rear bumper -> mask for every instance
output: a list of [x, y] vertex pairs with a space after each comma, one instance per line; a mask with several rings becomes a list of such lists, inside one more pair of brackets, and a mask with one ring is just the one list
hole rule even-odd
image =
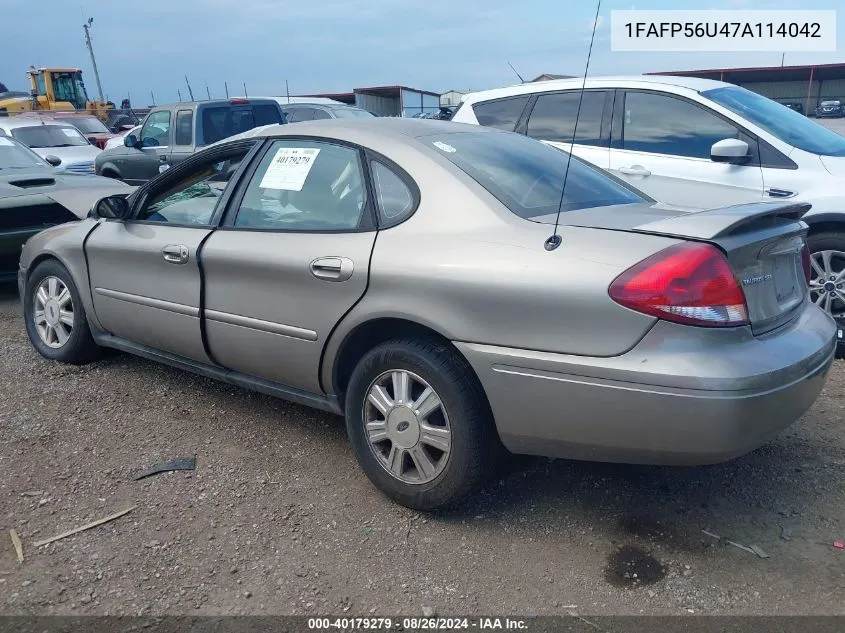
[[579, 357], [464, 343], [455, 343], [474, 368], [488, 396], [501, 440], [511, 452], [580, 459], [634, 463], [692, 465], [716, 463], [750, 452], [801, 417], [817, 398], [832, 362], [836, 343], [836, 327], [831, 317], [809, 303], [792, 323], [764, 336], [754, 338], [746, 327], [727, 330], [696, 329], [659, 321], [635, 348], [620, 356], [608, 358]]

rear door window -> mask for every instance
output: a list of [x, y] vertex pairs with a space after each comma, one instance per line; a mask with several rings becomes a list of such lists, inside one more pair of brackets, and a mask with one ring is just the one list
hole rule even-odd
[[278, 105], [270, 104], [241, 104], [204, 107], [201, 111], [200, 120], [202, 135], [202, 144], [207, 145], [260, 126], [282, 123], [281, 109]]
[[176, 116], [175, 145], [188, 146], [192, 144], [193, 130], [193, 110], [178, 110]]
[[579, 104], [580, 90], [560, 93], [547, 93], [539, 95], [528, 120], [527, 135], [538, 140], [569, 143], [573, 141], [577, 118], [577, 132], [574, 139], [575, 144], [602, 146], [609, 144], [602, 138], [602, 122], [606, 96], [606, 91], [585, 91], [579, 114]]
[[289, 123], [305, 121], [313, 119], [314, 110], [311, 108], [296, 108], [288, 111], [287, 118]]
[[472, 108], [480, 125], [511, 131], [515, 128], [529, 99], [529, 95], [522, 96], [477, 103]]

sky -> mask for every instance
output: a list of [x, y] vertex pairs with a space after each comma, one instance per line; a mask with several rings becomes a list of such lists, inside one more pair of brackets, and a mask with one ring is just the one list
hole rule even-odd
[[[84, 41], [83, 22], [93, 16], [91, 35], [104, 93], [116, 103], [130, 94], [134, 106], [151, 105], [151, 91], [159, 104], [187, 98], [186, 74], [196, 98], [206, 98], [206, 84], [213, 99], [225, 97], [225, 81], [231, 96], [242, 95], [244, 82], [250, 96], [284, 95], [286, 79], [292, 95], [349, 91], [357, 87], [398, 84], [436, 92], [478, 90], [519, 83], [509, 63], [527, 80], [545, 72], [583, 76], [596, 3], [592, 0], [259, 0], [138, 0], [126, 3], [105, 0], [0, 0], [3, 18], [0, 80], [11, 90], [29, 90], [25, 73], [29, 65], [81, 67], [91, 98], [97, 94], [92, 66]], [[610, 10], [617, 9], [841, 9], [837, 16], [837, 53], [786, 53], [785, 65], [845, 62], [845, 6], [838, 0], [650, 0], [602, 0], [589, 76], [707, 68], [780, 65], [780, 53], [623, 53], [610, 51]]]

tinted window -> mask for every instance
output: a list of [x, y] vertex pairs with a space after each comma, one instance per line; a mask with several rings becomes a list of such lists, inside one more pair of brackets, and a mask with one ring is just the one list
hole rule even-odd
[[[540, 140], [572, 143], [579, 102], [579, 92], [566, 92], [568, 93], [540, 94], [528, 120], [527, 135]], [[603, 145], [601, 137], [601, 128], [606, 92], [586, 91], [584, 95], [577, 123], [576, 143], [591, 145]]]
[[245, 156], [248, 150], [239, 150], [226, 156], [218, 156], [190, 169], [179, 180], [152, 194], [136, 218], [143, 221], [182, 224], [209, 225], [218, 200], [222, 195], [229, 181]]
[[331, 115], [324, 111], [320, 109], [315, 109], [314, 112], [314, 119], [317, 120], [328, 119], [332, 118]]
[[272, 145], [262, 159], [246, 190], [235, 220], [235, 226], [250, 228], [300, 231], [351, 230], [358, 227], [364, 205], [364, 190], [357, 150], [327, 143], [303, 140], [279, 140]]
[[14, 141], [1, 135], [0, 136], [0, 169], [11, 169], [37, 167], [49, 167], [49, 165], [33, 152]]
[[280, 109], [277, 105], [271, 104], [259, 104], [253, 106], [255, 127], [274, 124], [282, 124], [282, 117]]
[[26, 127], [15, 128], [11, 130], [11, 136], [30, 147], [37, 148], [49, 148], [90, 145], [88, 141], [75, 127], [50, 125], [35, 125]]
[[695, 104], [672, 97], [650, 93], [628, 92], [625, 98], [623, 129], [623, 148], [628, 150], [709, 159], [713, 143], [729, 138], [739, 138], [739, 130], [716, 115]]
[[845, 137], [829, 130], [798, 113], [756, 93], [737, 87], [726, 87], [702, 92], [702, 96], [706, 97], [741, 116], [788, 144], [808, 152], [829, 156], [845, 156]]
[[528, 101], [529, 95], [479, 103], [473, 105], [473, 110], [479, 123], [484, 126], [493, 127], [509, 131], [513, 131]]
[[289, 110], [287, 114], [287, 119], [289, 123], [304, 121], [313, 119], [314, 110], [310, 108], [294, 108], [296, 109]]
[[175, 145], [191, 145], [193, 134], [193, 110], [179, 110], [176, 115]]
[[337, 118], [374, 118], [373, 114], [365, 110], [349, 107], [351, 108], [334, 108], [332, 111], [336, 119]]
[[94, 117], [78, 117], [80, 118], [67, 119], [66, 122], [72, 125], [81, 131], [86, 134], [110, 134], [110, 130], [98, 119]]
[[170, 111], [159, 111], [149, 114], [145, 121], [141, 131], [141, 144], [146, 147], [153, 146], [166, 146], [169, 141]]
[[[563, 212], [606, 205], [618, 205], [645, 202], [648, 198], [609, 175], [573, 156], [571, 161], [568, 153], [520, 135], [493, 133], [453, 133], [420, 138], [485, 188], [513, 212], [523, 218], [552, 223], [559, 206]], [[565, 191], [561, 205], [561, 194], [568, 161], [570, 162]]]
[[385, 223], [394, 223], [402, 219], [413, 210], [413, 194], [403, 180], [391, 169], [379, 162], [373, 161], [371, 166], [380, 219]]

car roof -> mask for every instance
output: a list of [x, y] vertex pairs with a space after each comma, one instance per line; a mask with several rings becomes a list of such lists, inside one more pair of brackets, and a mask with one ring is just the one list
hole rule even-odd
[[464, 96], [462, 101], [474, 103], [478, 101], [501, 98], [518, 95], [569, 89], [592, 88], [628, 88], [657, 86], [682, 88], [698, 92], [732, 85], [720, 81], [691, 77], [651, 75], [632, 76], [613, 76], [586, 78], [576, 78], [524, 83], [489, 90], [470, 93]]
[[195, 108], [201, 106], [215, 106], [230, 105], [241, 106], [256, 103], [264, 104], [269, 103], [277, 104], [278, 103], [275, 99], [262, 97], [256, 97], [252, 98], [246, 97], [233, 97], [229, 99], [220, 99], [196, 101], [188, 101], [156, 105], [151, 110], [184, 109]]
[[15, 129], [25, 127], [33, 127], [41, 125], [48, 125], [67, 128], [77, 129], [71, 124], [55, 119], [47, 118], [43, 119], [34, 117], [22, 116], [6, 117], [0, 118], [0, 126], [7, 130]]
[[461, 133], [508, 134], [495, 128], [430, 119], [418, 119], [395, 117], [374, 117], [355, 119], [326, 119], [285, 124], [281, 125], [275, 124], [258, 127], [214, 143], [213, 147], [242, 139], [282, 137], [311, 136], [340, 140], [368, 146], [378, 145], [387, 140], [406, 142], [411, 139], [438, 134]]

